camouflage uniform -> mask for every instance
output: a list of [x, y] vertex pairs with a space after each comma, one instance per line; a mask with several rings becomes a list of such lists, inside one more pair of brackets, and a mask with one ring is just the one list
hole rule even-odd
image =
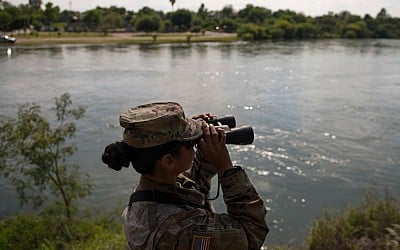
[[[206, 199], [210, 189], [211, 179], [217, 173], [214, 167], [201, 158], [199, 150], [196, 154], [192, 168], [178, 177], [176, 186], [158, 183], [142, 175], [139, 183], [133, 191], [150, 190], [158, 190], [170, 197], [174, 197], [187, 202], [180, 204], [170, 204], [151, 201], [138, 201], [131, 204], [123, 211], [124, 227], [129, 249], [180, 249], [184, 250], [193, 249], [260, 249], [268, 232], [268, 228], [265, 221], [266, 210], [261, 199], [243, 169], [236, 167], [228, 170], [218, 179], [221, 185], [228, 214], [218, 214], [214, 213], [209, 203]], [[133, 146], [137, 147], [144, 143], [148, 146], [153, 140], [147, 135], [140, 135], [137, 139], [128, 136], [136, 134], [126, 130], [136, 129], [143, 133], [138, 127], [143, 128], [142, 124], [131, 115], [124, 113], [121, 117], [121, 126], [125, 127], [124, 140]], [[179, 133], [166, 132], [163, 136], [172, 136], [176, 139], [183, 138]], [[196, 125], [192, 124], [191, 131], [192, 138], [195, 133], [200, 136]], [[186, 130], [182, 127], [181, 134]], [[154, 112], [159, 113], [158, 107]], [[150, 121], [154, 118], [150, 116]]]
[[[203, 208], [186, 205], [179, 206], [146, 201], [133, 203], [131, 207], [127, 207], [123, 214], [126, 237], [128, 241], [129, 249], [219, 249], [260, 249], [263, 243], [268, 230], [264, 217], [266, 213], [264, 205], [244, 171], [240, 169], [228, 176], [219, 179], [224, 195], [224, 200], [227, 206], [228, 215], [224, 214], [215, 214], [205, 202], [206, 196], [198, 190], [209, 191], [211, 177], [216, 173], [212, 166], [196, 160], [191, 170], [178, 178], [178, 187], [157, 183], [143, 176], [141, 177], [140, 182], [134, 191], [156, 189], [165, 193], [193, 203], [207, 206]], [[200, 244], [204, 248], [196, 248]]]

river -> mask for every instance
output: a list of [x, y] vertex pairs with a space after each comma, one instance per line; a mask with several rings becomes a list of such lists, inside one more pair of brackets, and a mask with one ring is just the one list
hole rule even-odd
[[[74, 104], [87, 106], [87, 114], [78, 123], [77, 135], [74, 140], [79, 150], [69, 161], [80, 165], [83, 172], [88, 172], [95, 184], [94, 193], [82, 202], [84, 206], [96, 209], [124, 209], [131, 189], [139, 176], [130, 168], [116, 173], [101, 163], [100, 156], [105, 145], [121, 139], [122, 131], [118, 123], [119, 113], [136, 105], [156, 101], [175, 101], [181, 103], [188, 115], [210, 112], [220, 115], [233, 114], [239, 125], [252, 125], [256, 138], [252, 145], [243, 146], [229, 145], [231, 156], [235, 163], [244, 167], [263, 199], [268, 210], [267, 219], [271, 229], [266, 244], [302, 244], [312, 224], [313, 219], [322, 214], [324, 209], [334, 212], [362, 201], [364, 192], [371, 187], [379, 191], [387, 189], [395, 196], [400, 194], [400, 40], [323, 40], [298, 42], [168, 44], [160, 45], [71, 45], [22, 47], [17, 45], [10, 48], [0, 47], [0, 115], [14, 116], [18, 103], [34, 102], [42, 106], [45, 114], [49, 116], [54, 97], [67, 92], [71, 94]], [[2, 178], [0, 182], [0, 217], [19, 212], [18, 200], [8, 182]], [[218, 212], [225, 212], [224, 207], [220, 199], [215, 203]]]

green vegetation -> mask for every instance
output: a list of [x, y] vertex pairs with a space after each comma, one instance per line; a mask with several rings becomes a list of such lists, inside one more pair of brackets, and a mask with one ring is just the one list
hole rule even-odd
[[161, 20], [159, 16], [157, 15], [143, 15], [139, 17], [138, 18], [135, 22], [135, 27], [137, 31], [142, 31], [147, 33], [150, 32], [155, 32], [160, 30], [161, 28]]
[[0, 116], [0, 164], [1, 176], [9, 179], [11, 184], [15, 188], [21, 204], [30, 203], [36, 208], [47, 205], [42, 212], [34, 214], [20, 214], [3, 218], [0, 222], [0, 249], [124, 249], [126, 245], [121, 222], [115, 219], [114, 211], [109, 214], [98, 214], [93, 211], [89, 214], [80, 209], [78, 214], [77, 205], [77, 200], [84, 197], [90, 193], [92, 186], [88, 177], [82, 176], [77, 165], [68, 164], [66, 159], [76, 151], [76, 146], [67, 144], [67, 141], [75, 135], [76, 127], [73, 121], [82, 118], [85, 110], [82, 106], [71, 108], [72, 102], [69, 94], [64, 94], [55, 98], [55, 105], [52, 109], [55, 115], [55, 120], [52, 125], [49, 120], [41, 114], [41, 106], [34, 104], [25, 104], [19, 107], [16, 118]]
[[[80, 216], [68, 220], [62, 216], [50, 213], [43, 213], [39, 215], [27, 214], [21, 214], [2, 219], [0, 223], [0, 249], [110, 249], [123, 249], [127, 246], [121, 222], [115, 218], [119, 215], [114, 211], [109, 214]], [[350, 249], [354, 250], [363, 249], [391, 249], [395, 250], [400, 248], [400, 200], [392, 199], [387, 195], [383, 198], [375, 194], [369, 193], [362, 204], [356, 207], [352, 206], [335, 216], [331, 216], [327, 212], [322, 216], [314, 221], [314, 225], [308, 237], [307, 246], [273, 246], [268, 248], [280, 250], [309, 249], [341, 249], [345, 250]]]
[[86, 249], [103, 249], [118, 250], [126, 248], [126, 242], [123, 230], [122, 223], [108, 216], [104, 215], [91, 216], [86, 218], [80, 218], [76, 217], [70, 220], [66, 220], [65, 217], [60, 217], [49, 214], [33, 215], [35, 214], [21, 214], [6, 218], [0, 221], [0, 249], [40, 249], [44, 250], [67, 249], [81, 250]]
[[34, 208], [41, 207], [45, 201], [54, 200], [53, 209], [61, 209], [69, 219], [72, 215], [77, 200], [86, 196], [90, 193], [92, 187], [88, 176], [82, 177], [79, 171], [79, 166], [68, 164], [65, 160], [76, 151], [76, 146], [67, 144], [67, 140], [73, 137], [76, 131], [75, 123], [69, 121], [80, 119], [83, 115], [85, 110], [82, 106], [71, 110], [72, 101], [68, 93], [55, 99], [55, 106], [53, 110], [56, 117], [56, 124], [53, 128], [50, 123], [41, 113], [41, 107], [34, 104], [25, 104], [19, 107], [16, 118], [1, 117], [0, 124], [0, 164], [1, 176], [8, 178], [15, 189], [21, 204], [31, 203]]
[[66, 44], [64, 43], [73, 44], [149, 44], [172, 43], [179, 43], [186, 42], [189, 34], [191, 36], [190, 43], [202, 42], [232, 42], [238, 40], [236, 34], [214, 34], [216, 33], [202, 35], [198, 34], [182, 33], [137, 33], [133, 35], [128, 33], [120, 34], [108, 34], [91, 32], [89, 33], [64, 33], [60, 36], [51, 32], [38, 32], [33, 35], [25, 34], [17, 35], [18, 43], [22, 45], [49, 44]]
[[[20, 30], [31, 32], [38, 31], [47, 31], [56, 32], [60, 35], [65, 32], [101, 32], [105, 34], [116, 31], [121, 32], [160, 32], [164, 33], [177, 32], [191, 32], [204, 34], [204, 31], [232, 33], [237, 33], [239, 38], [247, 40], [280, 39], [352, 38], [400, 38], [400, 18], [390, 16], [384, 7], [374, 17], [368, 14], [362, 17], [346, 11], [338, 13], [330, 12], [321, 16], [312, 17], [305, 14], [287, 10], [272, 11], [266, 8], [248, 4], [242, 9], [235, 11], [231, 5], [224, 6], [222, 10], [209, 11], [202, 3], [197, 12], [184, 9], [180, 9], [166, 13], [145, 7], [136, 12], [113, 6], [107, 8], [99, 7], [82, 13], [75, 11], [63, 10], [49, 2], [41, 8], [41, 1], [32, 1], [32, 4], [23, 4], [16, 6], [4, 0], [0, 4], [0, 32]], [[170, 1], [172, 9], [175, 1]]]
[[361, 249], [400, 249], [400, 199], [392, 199], [387, 193], [384, 198], [380, 198], [375, 192], [370, 192], [366, 194], [364, 202], [358, 207], [350, 207], [339, 214], [333, 217], [326, 213], [315, 221], [312, 229], [309, 235], [308, 243], [309, 249], [340, 249], [345, 250], [350, 249], [354, 250]]

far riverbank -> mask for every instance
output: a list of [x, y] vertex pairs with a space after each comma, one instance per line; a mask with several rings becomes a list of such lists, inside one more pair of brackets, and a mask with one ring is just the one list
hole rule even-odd
[[238, 40], [236, 33], [225, 33], [205, 32], [204, 34], [182, 33], [134, 33], [126, 32], [106, 33], [108, 34], [91, 32], [85, 33], [67, 33], [45, 32], [41, 32], [34, 34], [18, 34], [14, 36], [18, 39], [15, 44], [20, 45], [37, 45], [60, 44], [134, 44], [165, 43], [196, 42], [232, 42]]

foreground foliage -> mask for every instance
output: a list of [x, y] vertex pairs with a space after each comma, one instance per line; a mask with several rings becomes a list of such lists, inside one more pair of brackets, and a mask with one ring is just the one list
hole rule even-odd
[[350, 249], [354, 250], [361, 249], [400, 249], [400, 199], [393, 199], [387, 193], [384, 198], [380, 198], [375, 192], [370, 192], [366, 194], [364, 202], [358, 207], [350, 207], [339, 214], [333, 217], [326, 213], [320, 218], [315, 221], [308, 240], [309, 249], [339, 249], [343, 250]]
[[[123, 231], [122, 222], [117, 219], [114, 211], [108, 214], [96, 215], [96, 214], [76, 216], [69, 220], [63, 215], [54, 214], [50, 211], [40, 215], [24, 214], [6, 218], [0, 221], [0, 249], [45, 249], [49, 250], [56, 249], [126, 249], [126, 241]], [[400, 249], [400, 199], [392, 199], [388, 194], [382, 198], [374, 193], [368, 193], [363, 203], [359, 207], [352, 206], [335, 216], [326, 213], [315, 221], [312, 229], [308, 237], [308, 243], [306, 247], [294, 246], [273, 246], [267, 248], [283, 250], [306, 249], [339, 249], [343, 250], [350, 249], [354, 250], [363, 249], [385, 249], [396, 250]]]
[[44, 250], [63, 249], [72, 249], [76, 250], [85, 249], [126, 249], [126, 242], [123, 231], [122, 223], [105, 215], [88, 218], [82, 218], [74, 217], [72, 220], [65, 217], [59, 217], [48, 214], [44, 214], [39, 216], [31, 214], [20, 214], [16, 216], [6, 218], [0, 221], [0, 249], [40, 249]]
[[55, 105], [53, 109], [56, 119], [53, 125], [41, 112], [41, 106], [34, 104], [23, 104], [18, 110], [16, 118], [0, 117], [0, 176], [7, 178], [15, 189], [22, 206], [28, 202], [36, 208], [41, 207], [49, 199], [55, 208], [63, 210], [66, 216], [70, 218], [75, 208], [75, 201], [88, 195], [92, 188], [89, 177], [82, 176], [79, 171], [79, 166], [67, 163], [67, 158], [73, 155], [77, 146], [68, 144], [67, 140], [75, 136], [76, 126], [73, 121], [81, 118], [86, 110], [82, 107], [71, 109], [72, 102], [69, 94], [65, 94], [55, 99]]

